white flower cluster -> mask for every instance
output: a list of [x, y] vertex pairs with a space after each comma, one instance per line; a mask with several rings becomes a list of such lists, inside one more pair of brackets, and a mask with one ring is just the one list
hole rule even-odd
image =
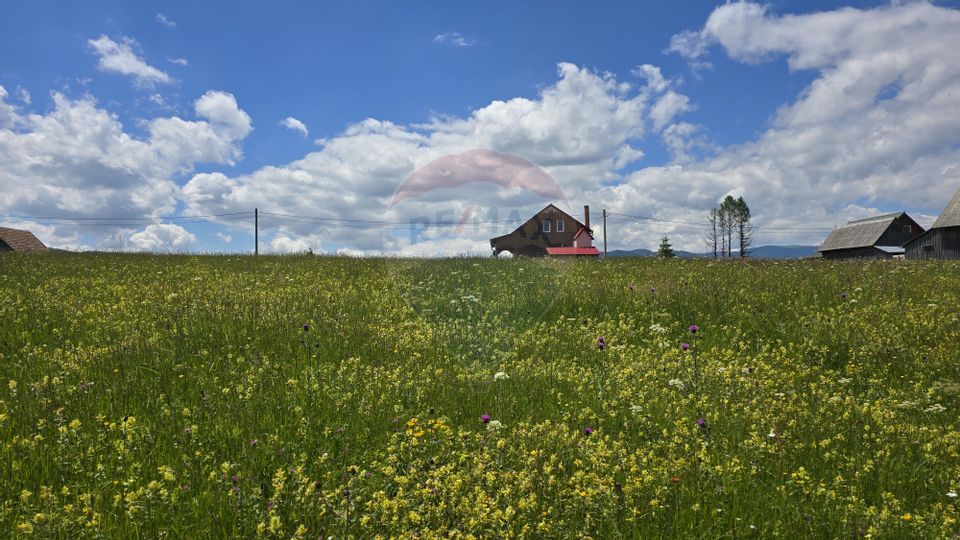
[[509, 379], [509, 375], [503, 371], [499, 371], [494, 374], [494, 380], [497, 381]]

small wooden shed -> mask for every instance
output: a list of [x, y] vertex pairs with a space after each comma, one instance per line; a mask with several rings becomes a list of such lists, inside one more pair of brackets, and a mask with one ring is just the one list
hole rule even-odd
[[0, 227], [0, 252], [45, 252], [50, 249], [40, 241], [31, 231], [4, 227]]
[[923, 233], [924, 229], [904, 212], [899, 212], [849, 222], [845, 225], [834, 229], [824, 241], [818, 251], [823, 258], [834, 259], [868, 258], [887, 259], [904, 255], [904, 244]]

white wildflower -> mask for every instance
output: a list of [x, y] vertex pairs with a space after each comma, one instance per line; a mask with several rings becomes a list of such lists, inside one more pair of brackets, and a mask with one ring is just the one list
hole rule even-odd
[[668, 381], [668, 385], [672, 386], [678, 390], [683, 390], [685, 389], [685, 385], [683, 381], [675, 378]]
[[632, 405], [630, 408], [631, 412], [632, 412], [636, 414], [642, 413], [643, 409], [641, 405]]
[[777, 436], [777, 434], [773, 431], [772, 431], [766, 436], [770, 439], [775, 439]]
[[956, 491], [950, 491], [946, 493], [946, 496], [950, 498], [957, 498], [957, 496], [958, 496]]
[[501, 422], [497, 420], [491, 420], [487, 425], [488, 430], [498, 430], [502, 428], [503, 426]]
[[946, 407], [942, 406], [942, 405], [938, 403], [930, 406], [925, 409], [925, 412], [942, 412], [946, 410]]
[[841, 384], [847, 384], [853, 381], [853, 379], [852, 378], [845, 377], [838, 379], [838, 381], [837, 382]]
[[664, 327], [657, 323], [653, 323], [649, 328], [650, 331], [655, 334], [663, 334], [667, 331]]
[[503, 371], [499, 371], [494, 374], [494, 380], [497, 381], [509, 379], [509, 375]]

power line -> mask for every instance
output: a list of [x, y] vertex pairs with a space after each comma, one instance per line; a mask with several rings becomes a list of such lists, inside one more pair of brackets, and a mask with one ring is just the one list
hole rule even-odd
[[[608, 212], [608, 215], [623, 217], [638, 221], [645, 221], [658, 223], [687, 225], [697, 227], [701, 230], [705, 229], [708, 224], [701, 224], [685, 221], [654, 218], [647, 216], [641, 216], [618, 213]], [[752, 226], [753, 231], [766, 230], [797, 231], [814, 232], [831, 231], [835, 227], [776, 227]]]

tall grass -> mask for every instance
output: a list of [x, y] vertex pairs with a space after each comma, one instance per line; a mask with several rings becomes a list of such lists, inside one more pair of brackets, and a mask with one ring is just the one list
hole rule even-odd
[[[0, 528], [23, 537], [414, 537], [603, 537], [880, 536], [949, 537], [958, 533], [960, 468], [960, 325], [960, 265], [952, 263], [695, 261], [619, 260], [593, 261], [454, 259], [450, 260], [51, 254], [0, 258]], [[694, 341], [687, 327], [701, 327]]]

